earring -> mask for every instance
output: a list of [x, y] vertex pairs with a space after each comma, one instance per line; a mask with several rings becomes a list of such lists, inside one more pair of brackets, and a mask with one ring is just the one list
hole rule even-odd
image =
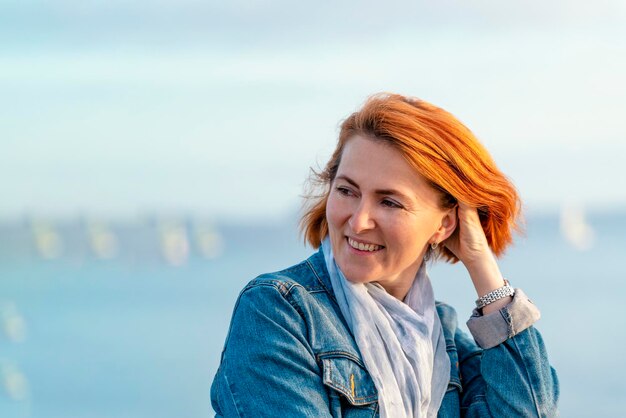
[[432, 243], [431, 243], [425, 254], [423, 259], [424, 261], [428, 261], [431, 257], [434, 251], [438, 246], [438, 243], [434, 242]]

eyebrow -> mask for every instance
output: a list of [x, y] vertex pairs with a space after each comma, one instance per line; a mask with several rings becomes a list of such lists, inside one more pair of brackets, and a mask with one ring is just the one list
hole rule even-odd
[[[396, 195], [402, 197], [406, 199], [410, 199], [411, 198], [407, 195], [397, 190], [393, 189], [379, 189], [374, 191], [376, 192], [374, 193], [381, 195]], [[360, 188], [358, 184], [353, 180], [347, 176], [345, 175], [340, 175], [336, 177], [336, 180], [341, 179], [345, 181], [353, 186], [357, 188]]]

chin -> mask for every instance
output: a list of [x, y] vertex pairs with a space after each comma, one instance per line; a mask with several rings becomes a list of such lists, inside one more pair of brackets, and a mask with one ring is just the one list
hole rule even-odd
[[342, 267], [342, 263], [338, 262], [337, 264], [348, 281], [355, 283], [368, 283], [376, 280], [371, 274], [371, 272], [363, 266], [356, 266], [351, 268], [350, 266]]

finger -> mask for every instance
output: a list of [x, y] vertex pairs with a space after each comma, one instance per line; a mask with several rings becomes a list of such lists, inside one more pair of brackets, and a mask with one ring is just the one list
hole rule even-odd
[[462, 202], [458, 202], [458, 215], [459, 219], [463, 221], [472, 223], [479, 222], [478, 210], [474, 207]]

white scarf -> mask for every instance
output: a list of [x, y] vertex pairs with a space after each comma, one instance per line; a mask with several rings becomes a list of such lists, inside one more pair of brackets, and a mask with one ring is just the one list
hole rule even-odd
[[335, 262], [328, 236], [322, 243], [322, 249], [333, 288], [339, 306], [354, 336], [366, 367], [372, 378], [377, 389], [380, 414], [381, 418], [425, 418], [436, 417], [450, 378], [450, 364], [442, 328], [436, 310], [433, 290], [423, 262], [403, 303], [390, 295], [377, 283], [354, 283], [347, 280]]

